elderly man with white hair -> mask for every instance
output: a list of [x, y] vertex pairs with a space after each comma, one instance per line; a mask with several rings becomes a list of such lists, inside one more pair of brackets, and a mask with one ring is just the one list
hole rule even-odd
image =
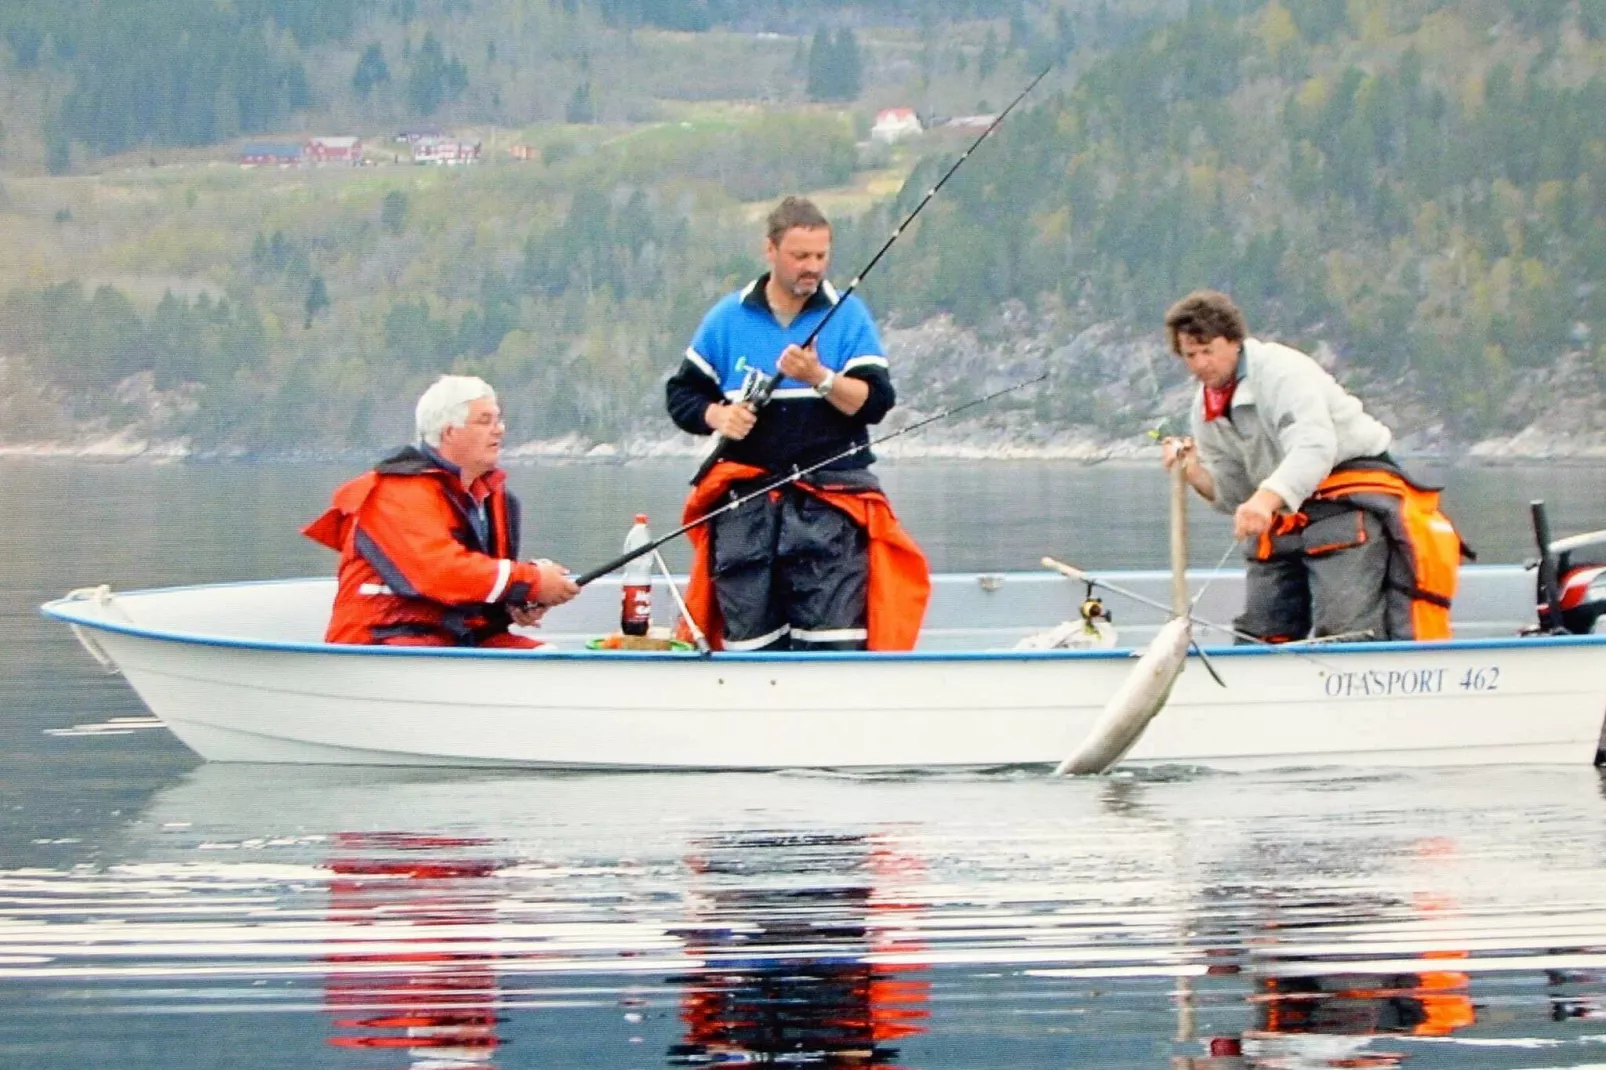
[[510, 633], [510, 625], [536, 625], [547, 607], [570, 601], [580, 590], [560, 564], [518, 560], [520, 511], [518, 499], [505, 489], [505, 474], [498, 466], [504, 429], [494, 389], [476, 377], [445, 375], [419, 398], [416, 411], [418, 444], [404, 448], [335, 492], [331, 509], [305, 528], [303, 534], [341, 553], [336, 597], [326, 639], [330, 643], [521, 648], [539, 645], [535, 640]]

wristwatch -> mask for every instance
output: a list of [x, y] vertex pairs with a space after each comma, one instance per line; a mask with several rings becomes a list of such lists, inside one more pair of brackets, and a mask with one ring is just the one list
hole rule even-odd
[[836, 379], [836, 372], [827, 368], [825, 376], [821, 381], [813, 386], [813, 390], [819, 397], [824, 398], [828, 397], [832, 390]]

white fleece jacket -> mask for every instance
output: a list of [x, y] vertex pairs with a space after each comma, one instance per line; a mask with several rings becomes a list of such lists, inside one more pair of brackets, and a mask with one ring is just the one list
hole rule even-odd
[[1213, 477], [1216, 493], [1214, 508], [1229, 515], [1261, 487], [1275, 492], [1291, 509], [1297, 509], [1339, 462], [1386, 452], [1393, 439], [1389, 429], [1364, 411], [1362, 404], [1309, 356], [1287, 346], [1248, 338], [1244, 341], [1238, 367], [1239, 381], [1228, 413], [1212, 421], [1205, 421], [1203, 386], [1196, 395], [1191, 414], [1192, 433], [1202, 462]]

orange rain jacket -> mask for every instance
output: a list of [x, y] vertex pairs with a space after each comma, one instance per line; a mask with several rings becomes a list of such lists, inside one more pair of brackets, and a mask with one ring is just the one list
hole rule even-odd
[[[331, 643], [477, 646], [482, 645], [535, 645], [507, 633], [510, 617], [506, 606], [533, 602], [541, 580], [537, 564], [517, 561], [520, 516], [518, 499], [504, 489], [505, 473], [496, 468], [476, 481], [472, 498], [463, 488], [459, 473], [431, 452], [409, 446], [335, 491], [332, 507], [303, 530], [303, 534], [341, 553], [337, 591], [326, 640]], [[469, 516], [476, 500], [484, 503], [489, 535], [482, 540]]]
[[[867, 648], [873, 651], [913, 650], [931, 592], [929, 565], [921, 549], [898, 522], [885, 495], [879, 491], [842, 492], [796, 480], [796, 486], [846, 513], [869, 534], [869, 573], [867, 599]], [[714, 648], [720, 648], [724, 629], [713, 587], [710, 545], [710, 525], [702, 524], [688, 532], [693, 557], [686, 598], [687, 608]], [[717, 508], [734, 483], [770, 476], [764, 469], [721, 460], [690, 493], [683, 512], [683, 523], [690, 523]]]

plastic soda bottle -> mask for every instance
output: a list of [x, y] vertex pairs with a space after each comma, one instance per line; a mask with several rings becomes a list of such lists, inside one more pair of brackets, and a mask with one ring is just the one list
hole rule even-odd
[[[645, 553], [626, 564], [623, 569], [622, 599], [620, 625], [622, 634], [645, 637], [650, 627], [652, 579], [650, 554]], [[623, 545], [623, 552], [628, 553], [651, 542], [646, 514], [637, 514]]]

